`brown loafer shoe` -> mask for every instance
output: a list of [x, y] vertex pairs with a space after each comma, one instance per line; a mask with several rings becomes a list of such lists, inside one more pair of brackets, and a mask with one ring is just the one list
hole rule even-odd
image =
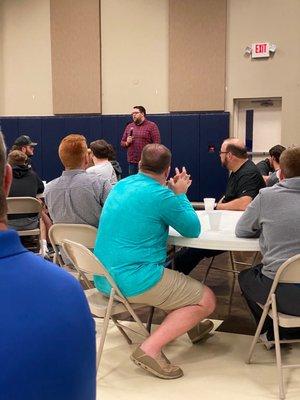
[[148, 356], [139, 346], [132, 354], [130, 358], [137, 365], [147, 371], [160, 378], [165, 379], [175, 379], [179, 378], [183, 376], [183, 371], [177, 366], [171, 364], [165, 355], [160, 355], [155, 358]]
[[188, 335], [193, 344], [195, 344], [203, 339], [214, 327], [213, 321], [207, 320], [203, 322], [201, 322], [198, 324], [193, 328], [187, 332]]

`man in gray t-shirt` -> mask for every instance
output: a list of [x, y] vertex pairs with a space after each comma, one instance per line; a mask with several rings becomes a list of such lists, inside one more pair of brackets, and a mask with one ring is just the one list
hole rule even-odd
[[[257, 322], [260, 318], [262, 310], [256, 303], [265, 303], [278, 268], [289, 258], [300, 253], [300, 147], [285, 150], [280, 157], [280, 182], [273, 187], [262, 189], [258, 195], [248, 207], [240, 219], [236, 227], [236, 233], [237, 237], [249, 238], [258, 237], [262, 255], [262, 264], [243, 271], [239, 274], [240, 287]], [[300, 285], [292, 284], [279, 284], [276, 293], [278, 311], [283, 313], [300, 316]], [[262, 331], [267, 333], [268, 340], [273, 340], [272, 321], [268, 320]], [[292, 334], [283, 330], [282, 336], [287, 338]], [[296, 334], [300, 337], [300, 332], [296, 332]]]
[[95, 174], [87, 174], [85, 170], [89, 160], [86, 139], [82, 135], [72, 134], [65, 137], [61, 142], [59, 148], [59, 156], [61, 161], [65, 168], [61, 176], [48, 183], [45, 190], [45, 202], [48, 208], [50, 216], [54, 223], [65, 223], [86, 224], [98, 227], [99, 219], [103, 205], [111, 189], [111, 183], [107, 180], [101, 179]]

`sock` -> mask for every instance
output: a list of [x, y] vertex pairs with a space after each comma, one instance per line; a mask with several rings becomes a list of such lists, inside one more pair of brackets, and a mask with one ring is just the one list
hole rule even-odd
[[41, 242], [41, 246], [40, 253], [43, 255], [45, 255], [48, 251], [47, 241], [44, 239], [42, 239]]

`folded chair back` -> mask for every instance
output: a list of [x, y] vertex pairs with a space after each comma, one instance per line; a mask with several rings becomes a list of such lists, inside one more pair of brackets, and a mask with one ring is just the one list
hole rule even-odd
[[54, 262], [58, 263], [59, 265], [64, 266], [64, 261], [60, 254], [59, 247], [62, 244], [63, 240], [68, 239], [75, 242], [80, 243], [89, 249], [93, 249], [96, 237], [97, 231], [95, 227], [89, 225], [83, 224], [74, 224], [58, 223], [52, 225], [49, 231], [49, 236], [51, 244], [55, 252], [55, 257]]
[[8, 197], [7, 200], [7, 206], [8, 210], [7, 213], [8, 215], [13, 214], [33, 214], [37, 213], [40, 217], [42, 206], [40, 202], [35, 198], [31, 197]]
[[300, 283], [300, 255], [296, 255], [286, 260], [278, 270], [275, 277], [274, 282], [279, 283]]
[[78, 243], [74, 242], [70, 240], [63, 240], [62, 245], [63, 249], [71, 260], [78, 272], [85, 276], [89, 274], [95, 274], [99, 276], [104, 276], [107, 280], [116, 293], [120, 298], [125, 300], [124, 297], [109, 273], [103, 265], [95, 256], [91, 251], [84, 246]]
[[[18, 235], [23, 238], [24, 238], [25, 242], [23, 241], [24, 246], [30, 250], [37, 252], [40, 250], [40, 228], [39, 222], [42, 210], [42, 205], [36, 198], [30, 197], [7, 197], [7, 215], [30, 214], [37, 214], [38, 227], [33, 229], [17, 229]], [[31, 237], [26, 241], [26, 237]]]

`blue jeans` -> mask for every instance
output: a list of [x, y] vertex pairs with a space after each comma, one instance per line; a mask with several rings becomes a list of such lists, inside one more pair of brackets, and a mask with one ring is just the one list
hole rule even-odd
[[129, 163], [128, 166], [128, 174], [130, 175], [137, 174], [138, 172], [138, 163]]

